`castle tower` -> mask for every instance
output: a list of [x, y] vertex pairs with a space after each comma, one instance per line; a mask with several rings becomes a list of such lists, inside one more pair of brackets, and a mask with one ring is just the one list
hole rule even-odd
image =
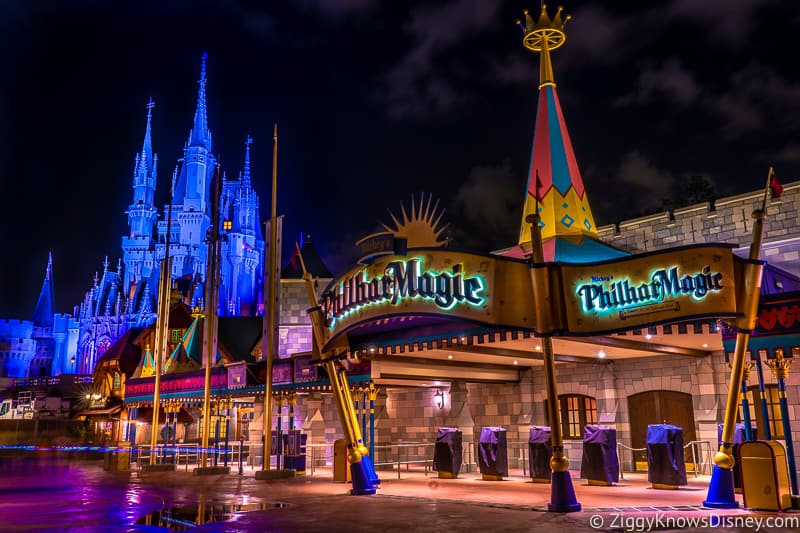
[[[197, 101], [193, 124], [184, 151], [183, 163], [174, 181], [173, 188], [173, 233], [177, 233], [177, 239], [172, 238], [173, 271], [171, 275], [176, 278], [193, 275], [197, 272], [205, 272], [206, 245], [205, 240], [207, 230], [211, 222], [210, 211], [211, 207], [210, 188], [217, 161], [211, 152], [212, 146], [211, 134], [208, 128], [206, 106], [206, 64], [207, 54], [203, 53]], [[159, 224], [159, 233], [163, 238], [166, 231], [166, 220]]]
[[158, 214], [157, 210], [154, 205], [154, 196], [157, 179], [157, 155], [153, 153], [151, 135], [151, 128], [152, 110], [155, 105], [151, 97], [147, 105], [147, 120], [145, 134], [141, 152], [136, 155], [133, 176], [133, 201], [126, 212], [128, 216], [129, 234], [122, 239], [122, 245], [125, 268], [123, 288], [127, 294], [132, 285], [141, 280], [144, 274], [144, 265], [153, 242], [153, 230]]
[[43, 283], [32, 318], [33, 325], [32, 338], [36, 343], [36, 352], [30, 364], [28, 375], [34, 377], [50, 375], [55, 353], [55, 343], [53, 335], [55, 308], [54, 291], [52, 269], [52, 253], [50, 253]]
[[251, 177], [250, 146], [253, 140], [249, 135], [245, 142], [245, 156], [243, 170], [238, 179], [224, 182], [221, 203], [222, 232], [227, 238], [223, 241], [222, 252], [223, 261], [221, 272], [222, 284], [220, 298], [220, 315], [256, 315], [258, 302], [256, 297], [262, 274], [261, 260], [263, 256], [264, 244], [259, 222], [259, 198], [252, 186]]
[[525, 10], [525, 22], [517, 21], [523, 32], [523, 44], [527, 49], [540, 54], [540, 74], [538, 104], [534, 130], [534, 137], [528, 174], [527, 191], [518, 245], [501, 253], [516, 257], [525, 257], [531, 253], [531, 229], [525, 218], [536, 211], [540, 214], [545, 260], [578, 261], [583, 262], [627, 255], [600, 242], [584, 185], [564, 119], [556, 88], [550, 54], [565, 43], [564, 27], [570, 16], [562, 18], [560, 6], [551, 20], [543, 3], [539, 19], [535, 20]]

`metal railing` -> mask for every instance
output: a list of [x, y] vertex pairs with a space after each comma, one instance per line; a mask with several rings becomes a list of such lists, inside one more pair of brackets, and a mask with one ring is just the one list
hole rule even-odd
[[[173, 463], [177, 466], [184, 465], [187, 472], [190, 465], [200, 466], [202, 453], [198, 443], [186, 443], [175, 446], [158, 445], [154, 448], [149, 445], [136, 445], [133, 461], [138, 467], [150, 463], [150, 457], [153, 452], [156, 456], [156, 464], [164, 464]], [[243, 462], [249, 454], [249, 445], [240, 446], [239, 442], [230, 442], [227, 448], [221, 446], [208, 449], [208, 463], [222, 465], [227, 461], [228, 466], [232, 467], [238, 464], [241, 454]]]
[[[692, 459], [691, 463], [693, 467], [692, 471], [695, 478], [701, 474], [710, 476], [712, 469], [713, 454], [711, 445], [709, 441], [693, 440], [684, 445], [684, 450], [690, 447]], [[635, 452], [646, 452], [648, 448], [633, 448], [618, 442], [617, 445], [617, 453], [619, 465], [620, 478], [623, 479], [624, 451], [630, 451], [631, 462], [636, 472], [636, 461]]]
[[379, 445], [375, 445], [375, 457], [372, 462], [376, 468], [383, 466], [396, 466], [397, 470], [398, 479], [401, 479], [401, 466], [405, 464], [406, 472], [410, 471], [410, 465], [422, 464], [426, 477], [433, 466], [433, 451], [434, 443], [391, 443], [393, 444]]

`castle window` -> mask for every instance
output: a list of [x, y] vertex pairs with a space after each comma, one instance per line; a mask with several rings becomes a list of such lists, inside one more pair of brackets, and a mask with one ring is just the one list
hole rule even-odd
[[[770, 417], [769, 424], [772, 439], [780, 439], [784, 438], [782, 415], [780, 408], [778, 385], [765, 385], [765, 396], [767, 407], [767, 415]], [[763, 429], [765, 423], [761, 406], [760, 394], [758, 386], [752, 386], [748, 388], [747, 396], [749, 404], [750, 417], [758, 429], [758, 437], [763, 439], [764, 434]], [[741, 408], [739, 411], [739, 421], [741, 421]]]
[[174, 329], [170, 330], [170, 342], [174, 344], [180, 343], [182, 340], [182, 331], [179, 329]]
[[230, 231], [232, 228], [232, 221], [230, 220], [226, 220], [224, 221], [223, 222], [223, 230]]
[[[563, 437], [566, 439], [583, 439], [583, 429], [587, 424], [597, 424], [597, 414], [596, 399], [585, 395], [563, 395], [559, 397], [560, 417]], [[549, 425], [549, 413], [546, 399], [545, 404], [545, 417]]]
[[113, 378], [113, 389], [118, 391], [121, 387], [121, 377], [119, 373], [115, 371]]

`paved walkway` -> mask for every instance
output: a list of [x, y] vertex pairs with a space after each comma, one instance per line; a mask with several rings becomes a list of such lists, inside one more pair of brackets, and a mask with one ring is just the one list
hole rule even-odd
[[573, 474], [575, 493], [583, 508], [582, 512], [565, 514], [546, 512], [550, 485], [533, 484], [518, 471], [503, 481], [483, 481], [477, 472], [464, 472], [456, 480], [426, 476], [422, 470], [403, 471], [399, 480], [396, 471], [379, 471], [382, 482], [378, 494], [371, 496], [349, 496], [349, 484], [333, 483], [331, 469], [317, 469], [313, 475], [270, 481], [258, 481], [250, 468], [242, 475], [197, 476], [182, 469], [168, 473], [144, 473], [137, 470], [113, 473], [102, 471], [102, 461], [60, 461], [23, 464], [17, 462], [0, 470], [0, 531], [60, 531], [93, 532], [186, 530], [190, 531], [363, 532], [456, 531], [522, 532], [541, 529], [547, 531], [786, 531], [787, 519], [798, 520], [790, 530], [800, 531], [800, 512], [771, 513], [736, 510], [721, 511], [701, 508], [706, 495], [709, 476], [690, 477], [688, 486], [672, 491], [651, 489], [644, 474], [625, 474], [625, 479], [611, 487], [590, 486]]

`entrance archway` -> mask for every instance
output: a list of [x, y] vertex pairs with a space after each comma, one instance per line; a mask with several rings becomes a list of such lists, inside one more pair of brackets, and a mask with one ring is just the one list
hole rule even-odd
[[[646, 448], [646, 437], [648, 424], [668, 423], [683, 428], [684, 444], [693, 441], [696, 437], [692, 398], [690, 394], [680, 392], [663, 390], [656, 390], [639, 393], [628, 397], [628, 405], [631, 429], [632, 447], [637, 449]], [[634, 455], [634, 468], [646, 467], [647, 458], [646, 451], [636, 451]], [[686, 460], [686, 449], [684, 456]]]

